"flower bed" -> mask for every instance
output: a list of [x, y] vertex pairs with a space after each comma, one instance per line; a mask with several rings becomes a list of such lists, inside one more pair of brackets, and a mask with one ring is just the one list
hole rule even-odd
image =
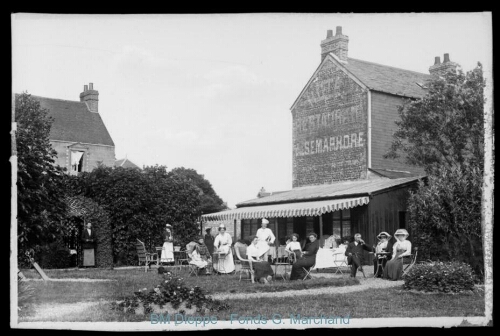
[[448, 293], [460, 293], [474, 290], [474, 274], [470, 265], [460, 262], [429, 262], [414, 265], [410, 271], [403, 276], [404, 284], [404, 289], [414, 291], [425, 292]]
[[183, 315], [192, 314], [204, 315], [211, 312], [229, 309], [229, 305], [213, 299], [205, 294], [199, 286], [195, 286], [190, 288], [185, 285], [183, 279], [172, 275], [171, 272], [163, 273], [163, 279], [161, 283], [155, 287], [151, 289], [144, 288], [136, 292], [131, 296], [127, 297], [122, 301], [112, 303], [111, 309], [139, 315], [144, 315], [153, 313], [166, 314], [178, 313]]

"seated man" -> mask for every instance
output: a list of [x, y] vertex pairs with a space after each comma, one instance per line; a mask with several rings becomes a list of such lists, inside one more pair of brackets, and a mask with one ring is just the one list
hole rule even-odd
[[362, 267], [364, 261], [363, 250], [369, 251], [373, 250], [361, 239], [361, 234], [356, 233], [354, 237], [355, 240], [349, 244], [344, 255], [348, 256], [348, 262], [351, 266], [351, 273], [350, 277], [355, 277], [357, 272], [358, 268], [362, 271], [364, 276], [366, 276]]

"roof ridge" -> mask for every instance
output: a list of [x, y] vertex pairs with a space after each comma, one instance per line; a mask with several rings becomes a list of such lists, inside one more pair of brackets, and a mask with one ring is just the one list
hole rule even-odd
[[72, 100], [63, 99], [55, 98], [40, 96], [32, 94], [29, 95], [33, 97], [34, 97], [47, 99], [59, 101], [75, 103], [86, 103], [84, 102]]
[[[410, 72], [421, 75], [429, 76], [430, 77], [432, 75], [424, 73], [406, 69], [396, 67], [378, 63], [367, 61], [349, 57], [348, 60], [352, 59], [352, 60], [360, 62], [372, 64], [389, 68], [405, 71]], [[347, 65], [349, 65], [349, 62], [347, 62]]]

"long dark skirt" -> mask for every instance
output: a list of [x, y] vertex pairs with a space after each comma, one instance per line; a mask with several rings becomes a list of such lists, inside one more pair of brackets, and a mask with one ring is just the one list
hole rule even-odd
[[316, 256], [314, 255], [312, 256], [304, 257], [299, 259], [293, 264], [291, 273], [290, 278], [290, 280], [304, 279], [305, 275], [303, 268], [305, 268], [308, 270], [314, 265], [316, 260]]
[[274, 273], [270, 264], [266, 261], [262, 261], [260, 262], [252, 262], [252, 266], [255, 273], [254, 274], [255, 279], [257, 282], [260, 278], [264, 278], [268, 276], [272, 276], [275, 274]]
[[400, 280], [402, 275], [403, 270], [403, 266], [402, 259], [396, 259], [395, 257], [395, 259], [388, 261], [384, 269], [383, 276], [383, 278], [390, 280]]

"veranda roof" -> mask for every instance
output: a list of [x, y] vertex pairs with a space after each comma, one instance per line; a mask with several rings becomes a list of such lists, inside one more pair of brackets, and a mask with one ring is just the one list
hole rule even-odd
[[287, 203], [267, 205], [243, 207], [226, 211], [204, 215], [202, 217], [204, 221], [218, 221], [225, 220], [261, 218], [268, 217], [272, 218], [277, 217], [290, 217], [313, 216], [319, 216], [325, 213], [331, 212], [343, 209], [347, 209], [367, 204], [370, 198], [366, 196], [364, 197], [359, 197], [329, 200]]

